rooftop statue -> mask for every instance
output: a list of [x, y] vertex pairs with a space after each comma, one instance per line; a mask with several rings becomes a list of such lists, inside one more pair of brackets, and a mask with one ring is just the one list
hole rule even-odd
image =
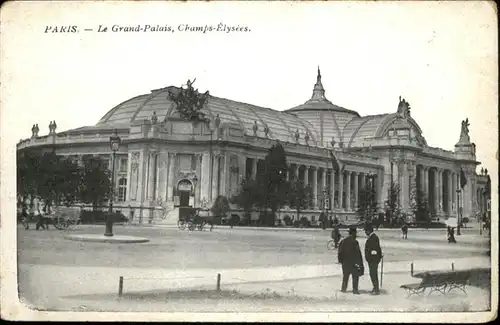
[[257, 136], [257, 132], [258, 128], [257, 121], [254, 121], [253, 130], [254, 136]]
[[399, 101], [397, 113], [400, 114], [405, 118], [410, 116], [410, 112], [411, 108], [409, 103], [403, 98], [400, 95], [399, 97]]
[[151, 118], [152, 124], [156, 124], [158, 120], [158, 118], [156, 114], [156, 111], [154, 111], [152, 116]]
[[464, 119], [461, 123], [461, 129], [460, 138], [459, 142], [466, 142], [466, 143], [470, 142], [469, 132], [469, 128], [468, 128], [470, 124], [468, 119], [467, 117], [465, 121]]
[[266, 136], [267, 137], [268, 137], [269, 131], [270, 131], [268, 125], [266, 124], [265, 123], [264, 132]]

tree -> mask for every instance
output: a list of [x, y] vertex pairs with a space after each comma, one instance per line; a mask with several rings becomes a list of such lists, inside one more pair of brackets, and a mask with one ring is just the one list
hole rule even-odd
[[111, 174], [103, 159], [101, 158], [88, 155], [83, 156], [83, 171], [81, 179], [80, 199], [83, 203], [92, 204], [93, 210], [96, 210], [97, 206], [101, 205], [108, 200], [111, 192], [110, 185], [111, 187]]
[[361, 188], [358, 199], [358, 206], [356, 212], [360, 219], [361, 220], [371, 221], [373, 217], [375, 217], [377, 213], [377, 207], [376, 194], [375, 190], [371, 185], [367, 184], [364, 188]]
[[200, 110], [202, 110], [207, 101], [209, 96], [209, 92], [207, 90], [204, 94], [200, 94], [197, 89], [195, 90], [193, 86], [192, 86], [196, 78], [192, 83], [189, 79], [187, 82], [187, 88], [182, 88], [177, 91], [169, 91], [168, 98], [176, 104], [176, 108], [182, 118], [189, 121], [196, 122], [206, 121], [205, 114]]
[[419, 189], [418, 191], [417, 189], [414, 205], [412, 208], [417, 222], [428, 223], [430, 223], [431, 220], [430, 215], [430, 211], [428, 201], [426, 196], [424, 192]]
[[50, 209], [53, 204], [62, 204], [69, 205], [78, 200], [80, 188], [80, 179], [81, 173], [77, 164], [71, 159], [56, 155], [54, 152], [42, 153], [26, 151], [19, 154], [17, 161], [18, 198], [20, 205], [25, 205], [25, 199], [29, 197], [31, 206], [36, 198], [45, 204], [46, 209]]
[[240, 189], [237, 195], [233, 196], [231, 199], [231, 203], [235, 204], [242, 208], [247, 213], [251, 212], [254, 206], [258, 204], [259, 200], [260, 200], [259, 195], [260, 194], [257, 181], [252, 179], [244, 179], [240, 185]]
[[312, 206], [313, 200], [313, 193], [312, 189], [310, 185], [305, 186], [304, 182], [300, 180], [294, 180], [286, 193], [288, 200], [289, 205], [296, 210], [297, 214], [296, 220], [300, 220], [300, 211], [308, 209]]
[[215, 201], [211, 209], [211, 212], [216, 216], [221, 217], [225, 217], [227, 213], [228, 213], [230, 209], [229, 200], [224, 196], [218, 196]]
[[398, 218], [400, 213], [399, 212], [399, 200], [400, 188], [398, 183], [392, 182], [390, 186], [388, 195], [388, 199], [386, 202], [386, 212], [387, 220], [390, 224], [394, 224]]
[[[280, 143], [277, 143], [270, 148], [265, 158], [263, 169], [257, 176], [257, 182], [262, 192], [262, 205], [265, 209], [266, 215], [266, 224], [273, 226], [275, 223], [276, 211], [286, 204], [286, 197], [285, 193], [289, 187], [286, 181], [286, 172], [288, 168], [286, 161], [286, 157], [284, 149]], [[271, 214], [268, 218], [267, 209], [271, 209]]]

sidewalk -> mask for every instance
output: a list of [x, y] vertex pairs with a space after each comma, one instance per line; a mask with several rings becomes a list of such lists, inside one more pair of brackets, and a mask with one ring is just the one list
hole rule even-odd
[[[305, 265], [265, 268], [233, 269], [197, 269], [185, 270], [126, 268], [37, 265], [20, 264], [19, 271], [21, 297], [25, 298], [32, 303], [34, 307], [58, 308], [62, 305], [66, 306], [70, 303], [78, 303], [78, 299], [89, 299], [100, 295], [112, 299], [117, 298], [119, 279], [120, 275], [124, 278], [123, 287], [123, 293], [140, 292], [162, 292], [179, 290], [198, 289], [212, 290], [216, 288], [217, 274], [221, 273], [221, 287], [229, 289], [248, 290], [255, 293], [270, 288], [279, 288], [281, 293], [293, 290], [301, 296], [312, 298], [316, 297], [331, 297], [335, 290], [330, 286], [299, 286], [296, 281], [324, 279], [330, 277], [340, 277], [342, 268], [338, 264], [320, 265]], [[429, 270], [451, 270], [451, 262], [456, 269], [466, 269], [472, 267], [490, 267], [490, 259], [479, 257], [437, 260], [420, 260], [414, 261], [414, 272]], [[389, 262], [384, 264], [384, 284], [392, 283], [392, 287], [388, 288], [391, 296], [395, 291], [399, 295], [402, 290], [398, 289], [401, 284], [415, 282], [410, 275], [410, 262]], [[338, 290], [340, 283], [338, 279], [332, 282]], [[362, 281], [369, 281], [369, 277], [366, 273]], [[329, 283], [331, 280], [321, 280], [320, 283]], [[361, 285], [367, 288], [369, 283]], [[70, 298], [74, 302], [67, 302]]]

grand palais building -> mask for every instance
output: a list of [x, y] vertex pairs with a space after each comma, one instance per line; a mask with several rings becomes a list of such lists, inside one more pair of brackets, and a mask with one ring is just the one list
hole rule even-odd
[[[313, 209], [303, 213], [314, 222], [325, 208], [341, 220], [354, 220], [360, 190], [369, 182], [375, 187], [379, 210], [383, 210], [388, 197], [391, 181], [401, 186], [398, 201], [401, 210], [410, 215], [418, 188], [427, 196], [432, 214], [436, 218], [456, 218], [459, 206], [463, 208], [463, 216], [474, 217], [486, 208], [484, 192], [488, 178], [482, 173], [476, 173], [477, 166], [475, 144], [470, 140], [467, 120], [456, 126], [457, 142], [453, 151], [428, 146], [419, 125], [411, 116], [409, 103], [400, 97], [392, 112], [361, 116], [355, 111], [335, 105], [326, 98], [319, 69], [312, 96], [302, 104], [284, 111], [279, 111], [210, 95], [203, 110], [210, 123], [194, 124], [181, 118], [174, 103], [169, 100], [169, 91], [177, 87], [166, 87], [126, 100], [110, 110], [93, 126], [86, 126], [58, 133], [52, 122], [48, 134], [39, 135], [37, 127], [30, 138], [18, 142], [17, 151], [32, 148], [52, 150], [61, 155], [98, 155], [105, 159], [111, 158], [110, 137], [116, 131], [122, 141], [116, 156], [115, 166], [116, 208], [132, 218], [132, 222], [173, 222], [180, 206], [209, 207], [220, 194], [229, 198], [237, 194], [242, 179], [255, 177], [259, 166], [272, 144], [280, 142], [285, 150], [289, 167], [287, 179], [299, 178], [313, 187]], [[467, 178], [466, 186], [458, 193], [461, 169]], [[242, 214], [238, 207], [233, 206], [233, 213]], [[330, 152], [336, 157], [338, 164], [333, 164]], [[281, 213], [295, 214], [285, 208]]]

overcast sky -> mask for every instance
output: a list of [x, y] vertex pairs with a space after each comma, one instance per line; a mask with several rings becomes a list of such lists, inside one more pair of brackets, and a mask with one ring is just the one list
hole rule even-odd
[[[33, 123], [39, 123], [40, 135], [47, 135], [49, 121], [56, 120], [59, 131], [94, 124], [110, 109], [128, 98], [170, 85], [181, 85], [188, 79], [197, 78], [196, 86], [217, 96], [282, 110], [298, 105], [310, 98], [316, 77], [316, 68], [320, 65], [327, 98], [334, 103], [364, 115], [395, 112], [400, 94], [411, 104], [413, 117], [418, 122], [429, 145], [451, 150], [459, 138], [461, 119], [470, 118], [470, 139], [477, 144], [477, 157], [490, 170], [496, 173], [498, 90], [497, 23], [493, 2], [415, 2], [406, 3], [346, 2], [289, 4], [227, 3], [175, 4], [130, 2], [124, 3], [10, 3], [2, 7], [1, 41], [2, 45], [2, 93], [1, 128], [3, 150], [11, 149], [19, 139], [30, 137]], [[96, 33], [99, 24], [105, 26], [170, 25], [176, 32]], [[221, 24], [247, 26], [251, 32], [214, 33], [179, 32], [178, 25], [183, 24], [198, 26]], [[79, 33], [45, 33], [46, 26], [78, 25]], [[92, 28], [95, 32], [84, 32], [83, 28]]]

